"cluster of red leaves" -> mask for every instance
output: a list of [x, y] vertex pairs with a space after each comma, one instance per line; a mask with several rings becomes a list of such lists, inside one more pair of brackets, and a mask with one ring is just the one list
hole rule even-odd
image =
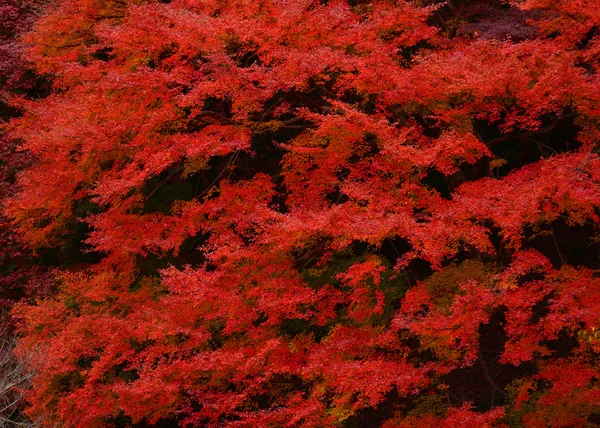
[[[600, 287], [595, 239], [588, 239], [580, 253], [565, 251], [568, 234], [584, 230], [597, 237], [600, 205], [600, 109], [600, 14], [580, 1], [525, 1], [485, 9], [472, 1], [454, 2], [266, 0], [59, 0], [37, 22], [25, 39], [28, 60], [52, 82], [52, 93], [40, 99], [22, 97], [13, 101], [24, 114], [10, 123], [10, 132], [36, 160], [18, 176], [19, 191], [5, 205], [23, 242], [40, 252], [58, 246], [76, 259], [93, 253], [92, 262], [60, 266], [59, 288], [50, 298], [18, 304], [22, 350], [45, 344], [45, 358], [29, 395], [29, 414], [51, 425], [91, 427], [178, 424], [182, 426], [450, 426], [582, 426], [599, 418]], [[473, 372], [468, 387], [456, 378]], [[512, 30], [506, 16], [520, 17]]]
[[[31, 29], [36, 16], [41, 13], [42, 6], [40, 2], [28, 1], [0, 0], [0, 122], [20, 114], [10, 103], [11, 96], [19, 96], [34, 89], [38, 81], [23, 57], [24, 47], [20, 39], [22, 35]], [[31, 252], [22, 245], [9, 218], [0, 213], [0, 307], [4, 310], [17, 298], [23, 295], [31, 296], [39, 292], [44, 293], [50, 290], [51, 276], [31, 258]], [[0, 129], [0, 204], [5, 201], [17, 192], [16, 175], [31, 164], [31, 155], [18, 149], [19, 142], [8, 136]]]

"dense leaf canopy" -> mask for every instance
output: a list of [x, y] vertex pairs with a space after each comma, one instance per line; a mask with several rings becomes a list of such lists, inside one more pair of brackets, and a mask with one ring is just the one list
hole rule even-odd
[[[472, 1], [334, 0], [55, 0], [36, 7], [0, 0], [0, 15], [12, 10], [0, 49], [12, 49], [11, 61], [0, 62], [1, 78], [10, 92], [11, 120], [3, 127], [14, 172], [1, 177], [12, 189], [3, 193], [4, 211], [39, 277], [39, 294], [29, 292], [13, 308], [23, 353], [43, 346], [44, 358], [28, 396], [27, 414], [49, 426], [88, 427], [119, 426], [359, 427], [590, 426], [600, 423], [600, 155], [600, 3], [575, 0]], [[17, 74], [30, 68], [37, 78]], [[55, 283], [48, 292], [48, 269]]]

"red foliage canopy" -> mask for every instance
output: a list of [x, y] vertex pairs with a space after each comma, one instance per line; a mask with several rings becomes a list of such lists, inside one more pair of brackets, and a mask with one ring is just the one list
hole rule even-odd
[[28, 60], [52, 83], [52, 92], [43, 98], [14, 97], [24, 116], [10, 121], [10, 132], [36, 160], [19, 175], [20, 190], [5, 206], [25, 244], [41, 253], [57, 255], [59, 289], [50, 298], [18, 304], [22, 350], [46, 343], [46, 355], [29, 397], [29, 414], [48, 423], [82, 427], [159, 425], [272, 427], [281, 426], [584, 426], [600, 419], [600, 295], [598, 231], [600, 200], [600, 158], [597, 153], [600, 130], [600, 9], [586, 2], [529, 0], [494, 6], [474, 1], [230, 0], [59, 0], [39, 19], [25, 40]]

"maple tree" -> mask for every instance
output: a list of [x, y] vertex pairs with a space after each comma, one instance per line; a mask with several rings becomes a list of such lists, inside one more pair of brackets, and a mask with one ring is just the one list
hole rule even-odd
[[[600, 13], [582, 1], [531, 0], [507, 2], [452, 1], [258, 0], [55, 0], [38, 13], [18, 45], [24, 61], [50, 86], [43, 95], [11, 88], [10, 105], [18, 112], [3, 129], [21, 152], [12, 152], [10, 166], [20, 171], [13, 189], [5, 195], [4, 212], [34, 261], [51, 263], [56, 287], [15, 303], [20, 356], [43, 345], [44, 356], [27, 397], [27, 414], [48, 426], [342, 426], [346, 427], [461, 426], [592, 426], [600, 422], [600, 295], [598, 230], [600, 201], [599, 110]], [[19, 155], [29, 159], [17, 168]]]
[[[52, 285], [52, 276], [45, 267], [43, 261], [33, 255], [30, 249], [24, 247], [13, 229], [10, 218], [0, 213], [0, 381], [0, 424], [8, 426], [35, 426], [37, 422], [23, 415], [24, 393], [29, 387], [41, 355], [39, 346], [15, 354], [17, 339], [14, 333], [14, 324], [9, 314], [10, 306], [19, 298], [48, 295]], [[4, 121], [19, 115], [19, 111], [9, 104], [12, 95], [30, 95], [43, 92], [44, 84], [34, 73], [23, 57], [24, 46], [21, 42], [21, 36], [31, 29], [35, 17], [42, 13], [44, 3], [38, 2], [6, 0], [0, 2], [0, 120]], [[32, 163], [32, 158], [29, 154], [18, 149], [19, 142], [0, 130], [0, 203], [3, 203], [17, 192], [16, 175]]]
[[[42, 92], [43, 84], [32, 71], [22, 56], [24, 47], [20, 40], [21, 35], [30, 30], [36, 16], [40, 14], [43, 8], [41, 3], [23, 1], [5, 0], [0, 3], [0, 120], [7, 120], [20, 114], [10, 102], [11, 96]], [[0, 294], [0, 306], [5, 307], [17, 296], [23, 294], [32, 295], [47, 288], [41, 284], [47, 282], [46, 273], [39, 264], [39, 260], [31, 260], [31, 254], [20, 243], [13, 229], [10, 219], [0, 214], [0, 262], [2, 290]], [[16, 178], [17, 173], [30, 165], [32, 159], [28, 153], [18, 150], [19, 142], [0, 131], [0, 152], [2, 156], [0, 163], [0, 201], [4, 201], [17, 191]]]

